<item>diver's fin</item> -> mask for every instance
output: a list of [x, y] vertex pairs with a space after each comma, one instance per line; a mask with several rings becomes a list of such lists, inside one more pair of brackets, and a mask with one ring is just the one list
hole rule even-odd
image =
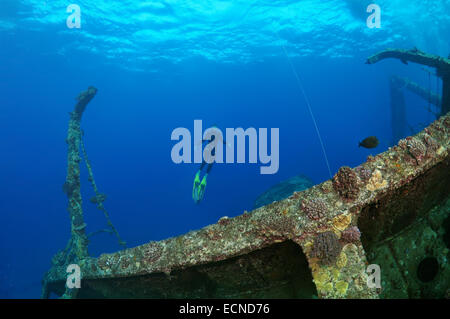
[[192, 193], [192, 197], [195, 202], [198, 202], [198, 190], [200, 183], [200, 169], [196, 174], [194, 180]]
[[198, 188], [197, 201], [197, 203], [201, 201], [202, 200], [204, 196], [207, 183], [207, 178], [208, 174], [205, 174], [205, 175], [202, 180]]
[[207, 183], [207, 178], [208, 174], [206, 173], [203, 178], [200, 184], [203, 188], [205, 188]]

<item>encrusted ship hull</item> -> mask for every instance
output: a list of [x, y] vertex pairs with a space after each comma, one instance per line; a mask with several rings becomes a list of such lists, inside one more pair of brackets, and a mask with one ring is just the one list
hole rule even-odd
[[[415, 50], [388, 49], [369, 58], [366, 63], [373, 64], [388, 58], [400, 59], [403, 63], [412, 62], [435, 68], [443, 83], [443, 94], [436, 103], [441, 104], [440, 118], [415, 136], [400, 140], [397, 145], [354, 168], [342, 167], [332, 179], [286, 198], [233, 218], [221, 218], [217, 223], [180, 236], [93, 258], [89, 257], [81, 201], [79, 168], [81, 147], [88, 168], [90, 181], [96, 194], [95, 202], [107, 219], [111, 232], [115, 234], [121, 245], [125, 245], [112, 224], [102, 202], [105, 198], [97, 189], [81, 138], [80, 122], [86, 106], [98, 91], [91, 87], [80, 95], [70, 119], [68, 135], [68, 170], [64, 189], [68, 197], [68, 209], [71, 220], [71, 237], [67, 247], [53, 258], [52, 266], [43, 279], [43, 297], [48, 299], [54, 293], [65, 298], [297, 298], [450, 298], [450, 269], [449, 264], [450, 228], [450, 60]], [[75, 263], [81, 267], [82, 280], [80, 289], [66, 287], [67, 265]], [[410, 85], [421, 96], [422, 89]]]
[[[401, 140], [397, 145], [354, 168], [342, 167], [332, 179], [289, 197], [233, 218], [222, 218], [217, 223], [183, 235], [93, 258], [87, 257], [78, 261], [82, 274], [82, 285], [75, 296], [79, 298], [264, 298], [444, 298], [450, 287], [450, 269], [448, 264], [449, 246], [450, 176], [450, 114], [446, 114], [417, 135]], [[55, 265], [45, 276], [45, 297], [52, 292], [62, 296], [65, 290], [67, 265]], [[368, 288], [368, 264], [379, 264], [381, 271], [381, 288]]]

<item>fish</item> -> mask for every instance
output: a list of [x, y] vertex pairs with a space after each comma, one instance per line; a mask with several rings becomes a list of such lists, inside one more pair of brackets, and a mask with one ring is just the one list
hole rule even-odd
[[371, 136], [366, 138], [361, 142], [359, 142], [359, 147], [370, 148], [374, 148], [378, 146], [379, 142], [378, 138], [375, 136]]

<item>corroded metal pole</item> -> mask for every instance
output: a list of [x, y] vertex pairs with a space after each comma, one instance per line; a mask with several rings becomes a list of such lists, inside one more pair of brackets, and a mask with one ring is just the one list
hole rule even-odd
[[408, 64], [408, 62], [411, 62], [423, 65], [442, 70], [450, 68], [450, 60], [442, 57], [425, 53], [415, 48], [410, 50], [394, 49], [387, 49], [372, 56], [367, 59], [367, 64], [374, 64], [382, 60], [389, 58], [394, 58], [398, 59], [404, 63], [404, 64]]
[[407, 64], [410, 62], [416, 63], [434, 68], [437, 70], [437, 75], [443, 80], [443, 93], [442, 100], [441, 115], [447, 114], [450, 110], [450, 59], [425, 53], [415, 48], [411, 50], [388, 49], [372, 56], [367, 59], [367, 64], [374, 64], [382, 60], [389, 58], [394, 58], [399, 59], [402, 63]]
[[434, 105], [440, 108], [442, 102], [440, 95], [420, 86], [416, 83], [406, 78], [396, 76], [392, 76], [391, 79], [392, 84], [399, 88], [405, 88], [420, 97]]
[[[80, 127], [82, 117], [87, 105], [97, 93], [97, 89], [91, 86], [87, 90], [80, 93], [77, 98], [78, 102], [75, 106], [74, 111], [70, 113], [69, 127], [66, 142], [68, 145], [68, 151], [67, 174], [63, 189], [68, 198], [68, 210], [71, 222], [71, 237], [65, 249], [57, 253], [52, 259], [52, 267], [44, 276], [42, 283], [42, 298], [49, 298], [50, 291], [48, 285], [52, 281], [54, 268], [61, 267], [65, 268], [72, 263], [79, 263], [88, 256], [88, 238], [85, 231], [86, 225], [84, 221], [82, 206], [82, 201], [80, 185], [80, 149], [82, 133]], [[61, 298], [75, 298], [79, 289], [67, 289]]]
[[91, 86], [87, 90], [80, 93], [78, 97], [78, 102], [75, 107], [73, 112], [70, 113], [70, 117], [68, 133], [66, 141], [68, 145], [68, 155], [67, 174], [63, 189], [68, 198], [68, 209], [71, 221], [71, 227], [72, 249], [77, 259], [80, 260], [88, 256], [88, 248], [87, 250], [88, 239], [85, 231], [86, 225], [84, 222], [82, 207], [82, 200], [80, 186], [80, 163], [81, 159], [80, 154], [81, 134], [80, 124], [83, 113], [87, 105], [97, 93], [97, 89]]

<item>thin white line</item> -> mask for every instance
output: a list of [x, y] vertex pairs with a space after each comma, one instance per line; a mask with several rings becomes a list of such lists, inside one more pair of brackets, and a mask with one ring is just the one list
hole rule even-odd
[[[312, 109], [301, 81], [299, 76], [294, 66], [292, 61], [287, 53], [287, 51], [277, 31], [275, 33], [282, 46], [284, 52], [288, 60], [297, 81], [297, 83], [302, 93], [305, 100], [316, 131], [321, 147], [324, 157], [330, 178], [332, 178], [332, 174], [327, 155], [322, 139], [318, 126], [316, 122], [314, 114], [313, 115]], [[246, 18], [251, 10], [260, 0], [256, 0], [251, 4], [241, 20], [241, 22]]]
[[[315, 117], [312, 111], [312, 109], [301, 81], [299, 76], [295, 68], [291, 59], [288, 54], [284, 45], [282, 43], [282, 47], [285, 54], [288, 60], [297, 81], [297, 83], [302, 93], [305, 100], [311, 117], [318, 137], [326, 163], [330, 178], [332, 178], [332, 175], [327, 155], [321, 136], [318, 126], [316, 122]], [[278, 35], [277, 30], [276, 33], [280, 42], [282, 42], [281, 38]]]

